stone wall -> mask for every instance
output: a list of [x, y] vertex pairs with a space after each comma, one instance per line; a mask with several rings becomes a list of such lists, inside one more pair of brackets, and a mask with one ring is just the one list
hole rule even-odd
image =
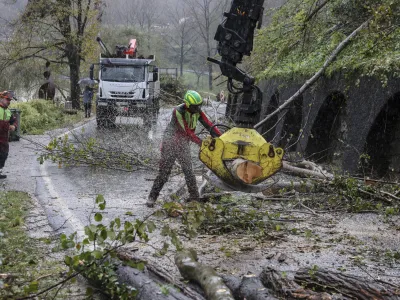
[[[322, 78], [290, 107], [265, 125], [259, 132], [264, 133], [270, 130], [264, 137], [283, 147], [295, 157], [300, 156], [320, 162], [332, 163], [341, 169], [353, 173], [373, 174], [380, 176], [387, 175], [387, 170], [392, 170], [396, 173], [400, 173], [400, 79], [391, 78], [385, 88], [378, 79], [364, 77], [357, 81], [351, 81], [338, 74], [331, 78]], [[266, 115], [296, 92], [303, 83], [303, 81], [289, 83], [278, 80], [263, 81], [260, 85], [263, 92], [263, 109], [262, 116]], [[368, 163], [364, 168], [360, 168], [360, 157], [364, 157]]]

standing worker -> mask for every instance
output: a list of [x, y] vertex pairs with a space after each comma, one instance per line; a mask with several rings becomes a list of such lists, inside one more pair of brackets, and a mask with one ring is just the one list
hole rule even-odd
[[93, 94], [93, 88], [86, 86], [83, 95], [83, 101], [85, 112], [85, 118], [90, 118], [92, 102]]
[[[146, 204], [149, 207], [153, 207], [157, 199], [162, 188], [167, 181], [173, 166], [177, 158], [184, 173], [191, 199], [195, 200], [199, 198], [196, 180], [192, 167], [189, 140], [201, 146], [201, 139], [195, 135], [195, 131], [198, 120], [209, 132], [213, 125], [208, 119], [206, 115], [202, 112], [201, 107], [203, 100], [198, 92], [189, 90], [184, 97], [184, 103], [174, 108], [171, 119], [164, 133], [161, 151], [161, 157], [158, 176], [155, 180]], [[220, 131], [214, 127], [213, 130], [216, 135], [221, 136]]]
[[14, 93], [11, 91], [5, 91], [0, 93], [0, 179], [3, 179], [7, 177], [6, 175], [2, 174], [2, 170], [8, 157], [9, 149], [9, 131], [15, 131], [17, 127], [17, 121], [16, 117], [12, 115], [11, 111], [8, 108], [12, 99], [14, 98]]

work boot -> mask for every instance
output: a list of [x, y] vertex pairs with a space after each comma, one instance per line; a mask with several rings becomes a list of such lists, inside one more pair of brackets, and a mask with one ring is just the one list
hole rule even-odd
[[157, 198], [150, 196], [149, 196], [147, 201], [146, 203], [147, 207], [151, 208], [154, 207], [155, 203], [157, 199]]
[[2, 173], [2, 169], [0, 169], [0, 179], [4, 179], [7, 178], [7, 175], [6, 175]]

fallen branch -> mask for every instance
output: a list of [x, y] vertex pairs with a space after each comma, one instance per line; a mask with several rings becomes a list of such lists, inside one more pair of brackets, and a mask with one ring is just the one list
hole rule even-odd
[[219, 277], [215, 271], [210, 267], [202, 264], [198, 262], [197, 256], [195, 252], [190, 250], [184, 250], [176, 253], [175, 258], [175, 262], [181, 274], [185, 279], [194, 281], [201, 285], [205, 292], [207, 299], [212, 300], [232, 300], [234, 299], [228, 287], [224, 283], [221, 277]]
[[371, 299], [399, 299], [400, 293], [400, 289], [394, 289], [386, 285], [363, 279], [363, 278], [330, 271], [321, 269], [311, 271], [308, 269], [300, 269], [295, 276], [295, 282], [303, 286], [304, 285], [309, 288], [328, 291], [338, 293], [344, 296], [354, 299], [368, 300]]
[[303, 166], [307, 166], [307, 168], [303, 168], [297, 167], [292, 165], [286, 161], [283, 161], [283, 171], [285, 171], [299, 176], [306, 177], [315, 177], [319, 179], [328, 180], [332, 180], [334, 176], [334, 175], [325, 171], [319, 166], [310, 162], [307, 162], [307, 164], [303, 163]]
[[[162, 281], [170, 284], [180, 289], [182, 293], [194, 300], [204, 300], [204, 297], [189, 287], [182, 283], [160, 267], [156, 265], [146, 262], [146, 270], [154, 275], [150, 277], [156, 276]], [[135, 262], [144, 261], [144, 259], [132, 254], [125, 250], [121, 248], [117, 253], [118, 258], [124, 261], [131, 261]], [[122, 272], [127, 272], [127, 269]], [[141, 299], [146, 299], [145, 297]], [[137, 281], [137, 279], [134, 280]]]
[[331, 54], [319, 71], [312, 76], [300, 89], [273, 112], [268, 115], [261, 121], [254, 126], [254, 130], [260, 127], [272, 117], [280, 112], [301, 95], [310, 87], [314, 84], [325, 71], [330, 64], [335, 60], [342, 50], [346, 48], [346, 47], [357, 34], [364, 28], [369, 24], [370, 20], [368, 20], [363, 23], [348, 36], [341, 42]]

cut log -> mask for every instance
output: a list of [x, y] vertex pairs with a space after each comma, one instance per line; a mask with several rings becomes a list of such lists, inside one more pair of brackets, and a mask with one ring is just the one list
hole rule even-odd
[[264, 286], [268, 288], [276, 295], [284, 299], [298, 299], [321, 300], [328, 300], [335, 299], [332, 296], [324, 292], [320, 293], [310, 290], [308, 290], [297, 284], [297, 283], [282, 276], [275, 270], [267, 266], [261, 273], [259, 277]]
[[168, 292], [162, 291], [162, 283], [159, 282], [152, 279], [150, 274], [146, 273], [130, 267], [126, 266], [120, 266], [117, 271], [117, 274], [120, 281], [129, 285], [137, 289], [139, 293], [135, 299], [138, 300], [146, 300], [150, 299], [155, 300], [188, 300], [193, 299], [176, 290], [172, 287], [168, 289]]
[[[314, 165], [310, 164], [303, 165], [301, 166], [306, 166], [306, 168], [302, 168], [294, 166], [289, 163], [285, 161], [283, 161], [283, 171], [285, 171], [292, 174], [303, 177], [312, 177], [325, 180], [332, 180], [334, 177], [334, 175], [330, 173], [325, 171], [320, 167], [317, 168], [315, 164]], [[312, 169], [309, 168], [312, 167]]]
[[202, 264], [197, 261], [197, 256], [194, 250], [184, 250], [176, 253], [175, 258], [175, 262], [181, 274], [185, 279], [193, 281], [197, 283], [202, 287], [205, 292], [207, 299], [212, 300], [232, 300], [234, 299], [228, 287], [224, 283], [221, 277], [218, 276], [214, 269], [208, 266]]
[[254, 275], [246, 275], [240, 280], [233, 276], [222, 276], [225, 283], [229, 288], [232, 292], [233, 296], [238, 300], [246, 299], [247, 300], [275, 300], [279, 299], [269, 293], [271, 292], [263, 285], [258, 276]]
[[[152, 298], [153, 291], [148, 291], [142, 288], [143, 283], [149, 284], [152, 288], [156, 287], [154, 291], [160, 293], [160, 285], [165, 284], [173, 286], [170, 290], [173, 290], [173, 299], [181, 299], [204, 300], [206, 299], [199, 293], [181, 282], [159, 266], [146, 262], [145, 272], [140, 272], [132, 267], [120, 267], [118, 270], [119, 278], [124, 282], [126, 282], [138, 289], [142, 295], [140, 299], [166, 299], [159, 296], [159, 298]], [[143, 259], [123, 249], [117, 252], [117, 257], [123, 261], [128, 261], [137, 262], [144, 261]], [[175, 288], [179, 289], [185, 298], [177, 298], [176, 292]]]
[[400, 288], [395, 289], [395, 287], [366, 280], [363, 278], [330, 271], [322, 269], [314, 270], [311, 273], [309, 269], [300, 269], [295, 276], [295, 282], [304, 286], [318, 290], [325, 290], [328, 292], [332, 292], [341, 294], [346, 297], [353, 299], [369, 300], [370, 299], [383, 299], [392, 300], [400, 298]]

